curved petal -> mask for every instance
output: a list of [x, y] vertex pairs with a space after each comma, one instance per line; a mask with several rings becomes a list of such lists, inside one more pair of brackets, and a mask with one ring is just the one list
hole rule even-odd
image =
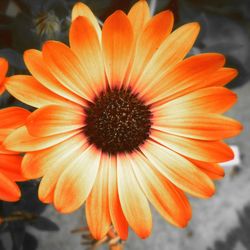
[[191, 159], [189, 159], [191, 162], [203, 172], [208, 175], [211, 179], [218, 180], [224, 177], [225, 174], [224, 169], [217, 164], [215, 163], [211, 163], [203, 162]]
[[168, 221], [178, 227], [185, 227], [187, 224], [189, 219], [189, 212], [191, 208], [187, 206], [184, 206], [184, 204], [189, 204], [187, 199], [181, 191], [164, 177], [156, 170], [150, 166], [150, 162], [146, 161], [148, 160], [138, 152], [130, 156], [131, 161], [135, 175], [142, 189], [149, 200], [161, 215]]
[[140, 94], [141, 96], [145, 95], [145, 97], [148, 101], [149, 104], [154, 103], [159, 101], [166, 102], [194, 91], [198, 89], [206, 87], [207, 83], [206, 79], [213, 73], [224, 65], [225, 61], [225, 57], [221, 54], [213, 53], [207, 53], [193, 56], [188, 58], [181, 62], [175, 67], [163, 76], [159, 81], [150, 83], [150, 85], [143, 89], [143, 90]]
[[[30, 114], [31, 113], [27, 110], [19, 107], [9, 107], [0, 110], [0, 122], [1, 120], [0, 127], [0, 131], [3, 129], [13, 129], [23, 125]], [[0, 140], [1, 142], [1, 138]]]
[[101, 29], [95, 16], [88, 6], [81, 2], [79, 2], [75, 4], [72, 10], [72, 23], [77, 17], [81, 16], [85, 17], [91, 22], [95, 29], [98, 35], [100, 41], [101, 39]]
[[207, 198], [212, 196], [215, 192], [215, 188], [213, 183], [208, 176], [201, 171], [194, 165], [189, 161], [183, 157], [176, 153], [154, 142], [148, 140], [141, 149], [144, 154], [155, 168], [164, 176], [170, 180], [171, 182], [184, 191], [189, 193], [197, 197], [202, 198]]
[[147, 1], [143, 0], [139, 0], [141, 1], [137, 1], [132, 7], [128, 13], [128, 17], [132, 25], [135, 37], [139, 37], [140, 33], [144, 30], [145, 26], [150, 19], [151, 18], [149, 5], [148, 5]]
[[122, 240], [126, 240], [128, 236], [128, 223], [124, 215], [122, 210], [118, 192], [117, 173], [117, 160], [116, 156], [112, 156], [110, 157], [109, 176], [109, 204], [110, 214], [112, 222], [112, 224], [117, 232], [119, 236]]
[[200, 140], [210, 140], [208, 141], [220, 140], [238, 135], [242, 129], [242, 125], [237, 121], [233, 119], [217, 114], [208, 114], [193, 113], [189, 114], [185, 114], [179, 115], [178, 114], [154, 120], [152, 128], [172, 134]]
[[237, 101], [237, 95], [231, 91], [225, 88], [221, 87], [209, 87], [211, 88], [206, 88], [195, 91], [168, 102], [162, 105], [151, 108], [153, 112], [155, 117], [165, 117], [170, 116], [174, 114], [179, 114], [198, 113], [223, 113], [230, 109]]
[[140, 78], [136, 84], [136, 86], [141, 86], [143, 90], [144, 87], [155, 83], [159, 81], [162, 77], [167, 72], [174, 66], [179, 62], [183, 60], [183, 59], [192, 47], [199, 33], [200, 27], [198, 23], [190, 23], [185, 25], [184, 25], [179, 28], [169, 35], [169, 37], [163, 42], [150, 61], [146, 67], [143, 73]]
[[99, 169], [101, 155], [101, 151], [94, 148], [94, 146], [89, 146], [86, 150], [82, 151], [82, 153], [71, 162], [67, 168], [62, 174], [59, 179], [55, 189], [54, 198], [54, 202], [55, 208], [59, 211], [63, 213], [69, 213], [79, 208], [85, 201], [89, 195], [92, 188], [96, 179], [97, 174]]
[[152, 139], [166, 147], [184, 156], [194, 159], [198, 160], [212, 163], [229, 161], [229, 160], [233, 159], [233, 152], [230, 147], [226, 144], [222, 142], [218, 141], [208, 141], [196, 140], [166, 133], [152, 129], [150, 136]]
[[10, 202], [14, 202], [19, 200], [21, 195], [20, 190], [16, 183], [15, 183], [10, 180], [4, 175], [0, 172], [0, 200], [2, 200]]
[[5, 90], [5, 88], [4, 83], [3, 83], [7, 73], [8, 69], [8, 61], [4, 58], [0, 58], [0, 96]]
[[225, 85], [234, 79], [238, 75], [238, 71], [236, 69], [230, 68], [222, 68], [211, 74], [211, 76], [206, 79], [207, 83], [206, 84], [207, 87], [212, 86], [223, 86]]
[[91, 79], [91, 88], [95, 91], [96, 95], [97, 95], [106, 88], [106, 83], [104, 66], [102, 53], [101, 48], [96, 31], [92, 25], [87, 18], [80, 16], [74, 20], [71, 26], [70, 31], [69, 37], [70, 41], [70, 46], [72, 50], [77, 56], [86, 72], [88, 72]]
[[47, 41], [43, 46], [42, 52], [44, 60], [49, 70], [54, 77], [62, 84], [67, 88], [76, 94], [82, 96], [85, 100], [91, 101], [94, 97], [94, 93], [90, 86], [91, 79], [88, 72], [82, 67], [80, 62], [76, 55], [75, 55], [71, 49], [64, 44], [60, 42], [54, 41]]
[[64, 98], [59, 96], [43, 86], [34, 77], [26, 75], [16, 75], [6, 79], [5, 85], [7, 90], [15, 97], [22, 102], [34, 107], [39, 108], [43, 106], [54, 104], [56, 104], [64, 106], [73, 107], [78, 106], [79, 105], [75, 104], [68, 100]]
[[118, 190], [122, 209], [127, 220], [129, 224], [139, 237], [144, 238], [148, 237], [150, 235], [152, 226], [152, 217], [148, 202], [139, 185], [133, 172], [133, 170], [130, 162], [126, 156], [120, 155], [117, 158], [117, 162]]
[[117, 11], [107, 18], [103, 26], [102, 39], [104, 58], [105, 66], [108, 80], [111, 88], [115, 88], [115, 87], [119, 88], [121, 87], [131, 58], [134, 40], [132, 27], [130, 22], [125, 14], [121, 11]]
[[65, 87], [51, 74], [46, 65], [42, 56], [42, 54], [40, 51], [33, 49], [29, 49], [31, 50], [26, 50], [24, 53], [24, 60], [27, 67], [34, 78], [47, 88], [56, 94], [64, 98], [83, 106], [86, 106], [86, 101], [78, 95], [75, 94]]
[[91, 192], [86, 201], [86, 217], [89, 228], [94, 238], [100, 240], [104, 238], [110, 228], [111, 221], [110, 217], [109, 208], [108, 183], [109, 173], [109, 155], [105, 154], [102, 154], [101, 159], [100, 167], [93, 187]]
[[173, 26], [173, 15], [171, 11], [163, 11], [157, 15], [152, 18], [146, 25], [145, 29], [142, 29], [142, 32], [137, 41], [136, 46], [132, 68], [129, 79], [129, 83], [134, 87], [137, 79], [139, 78], [147, 64], [157, 50], [161, 44], [171, 31]]
[[84, 127], [84, 113], [83, 109], [69, 109], [65, 107], [54, 105], [50, 105], [39, 109], [35, 111], [31, 114], [27, 120], [26, 124], [25, 124], [30, 134], [33, 136], [43, 137], [53, 135], [59, 134], [75, 130]]
[[[54, 200], [54, 194], [56, 186], [59, 180], [62, 175], [72, 164], [84, 151], [87, 147], [86, 139], [84, 138], [82, 134], [79, 134], [53, 147], [44, 150], [39, 152], [31, 153], [29, 157], [25, 159], [22, 167], [24, 174], [28, 177], [34, 178], [36, 176], [43, 176], [39, 186], [38, 195], [40, 200], [45, 203], [52, 203]], [[34, 164], [32, 171], [31, 168], [32, 164]], [[64, 151], [66, 147], [68, 150]]]
[[61, 134], [51, 136], [43, 137], [37, 137], [31, 136], [28, 132], [27, 128], [25, 126], [21, 126], [23, 127], [18, 128], [7, 137], [3, 144], [6, 148], [6, 149], [15, 151], [20, 152], [30, 152], [44, 149], [50, 147], [68, 139], [73, 136], [81, 132], [81, 130], [77, 130], [68, 132]]
[[18, 155], [6, 155], [0, 154], [0, 172], [3, 174], [12, 181], [24, 181], [25, 179], [22, 174], [21, 169], [21, 167], [22, 157]]

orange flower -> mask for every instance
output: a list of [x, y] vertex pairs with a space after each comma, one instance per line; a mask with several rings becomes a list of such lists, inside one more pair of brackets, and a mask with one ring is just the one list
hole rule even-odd
[[22, 158], [18, 153], [8, 150], [4, 148], [2, 143], [5, 138], [13, 131], [18, 127], [23, 126], [25, 120], [29, 114], [29, 112], [21, 108], [17, 107], [11, 107], [0, 110], [0, 122], [1, 120], [0, 127], [0, 200], [9, 201], [15, 201], [19, 200], [20, 196], [20, 192], [19, 188], [15, 182], [25, 180], [22, 174], [21, 168], [21, 164]]
[[0, 58], [0, 95], [5, 91], [4, 82], [8, 69], [8, 63], [4, 58]]
[[214, 53], [201, 54], [184, 59], [194, 43], [199, 32], [199, 24], [189, 23], [172, 32], [173, 16], [170, 11], [165, 11], [151, 17], [146, 1], [138, 1], [126, 16], [122, 11], [117, 11], [106, 19], [102, 31], [95, 17], [88, 7], [80, 2], [74, 6], [69, 36], [70, 48], [61, 42], [49, 41], [44, 44], [42, 51], [28, 50], [24, 55], [25, 62], [32, 76], [13, 76], [6, 81], [6, 87], [10, 93], [23, 102], [39, 108], [29, 116], [26, 125], [18, 129], [7, 138], [5, 144], [9, 149], [26, 152], [22, 166], [25, 176], [30, 179], [42, 177], [39, 189], [39, 198], [46, 203], [53, 203], [58, 210], [64, 213], [72, 212], [78, 208], [86, 201], [86, 214], [89, 227], [94, 237], [100, 239], [106, 234], [112, 224], [122, 239], [126, 239], [128, 234], [128, 225], [143, 239], [150, 234], [152, 223], [149, 201], [167, 221], [178, 227], [186, 226], [191, 217], [191, 208], [184, 192], [200, 198], [207, 198], [214, 194], [215, 188], [211, 179], [220, 179], [224, 174], [223, 170], [217, 163], [233, 159], [232, 150], [220, 140], [237, 135], [241, 130], [241, 123], [221, 115], [236, 102], [236, 95], [222, 86], [237, 76], [237, 71], [230, 68], [224, 68], [225, 60], [223, 55]]

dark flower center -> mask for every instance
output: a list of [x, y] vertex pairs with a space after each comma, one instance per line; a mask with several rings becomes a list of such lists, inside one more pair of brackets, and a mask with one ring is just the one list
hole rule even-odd
[[131, 152], [137, 149], [148, 139], [151, 126], [151, 112], [148, 105], [147, 107], [143, 101], [138, 98], [137, 95], [133, 94], [130, 89], [113, 89], [101, 93], [85, 110], [86, 116], [84, 132], [91, 144], [93, 144], [104, 152], [111, 154], [115, 154], [125, 152]]

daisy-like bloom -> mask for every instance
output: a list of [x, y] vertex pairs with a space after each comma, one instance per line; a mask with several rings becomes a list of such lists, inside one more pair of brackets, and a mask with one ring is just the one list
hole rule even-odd
[[224, 174], [223, 169], [217, 164], [233, 158], [232, 150], [221, 140], [237, 135], [242, 128], [239, 122], [221, 115], [236, 102], [236, 95], [223, 86], [237, 75], [236, 70], [224, 67], [225, 59], [223, 55], [214, 53], [203, 54], [185, 58], [195, 41], [200, 29], [198, 23], [190, 23], [182, 26], [171, 33], [173, 25], [173, 14], [168, 10], [151, 17], [147, 1], [138, 1], [127, 14], [117, 11], [107, 18], [101, 30], [95, 17], [88, 7], [80, 2], [75, 5], [72, 16], [72, 23], [69, 34], [69, 47], [58, 41], [47, 41], [41, 51], [29, 50], [24, 53], [25, 63], [32, 76], [19, 75], [8, 78], [5, 85], [9, 92], [23, 102], [38, 108], [29, 117], [25, 126], [18, 129], [6, 139], [5, 144], [8, 149], [26, 152], [22, 165], [24, 175], [30, 179], [42, 177], [39, 189], [39, 196], [42, 202], [51, 203], [61, 212], [66, 213], [74, 211], [86, 201], [86, 216], [90, 230], [95, 238], [100, 239], [106, 234], [112, 224], [122, 239], [126, 239], [128, 234], [128, 225], [143, 239], [150, 234], [152, 223], [149, 201], [167, 221], [178, 227], [186, 226], [191, 217], [191, 209], [185, 193], [201, 198], [207, 198], [214, 194], [215, 188], [212, 179], [220, 179]]
[[[9, 108], [1, 109], [0, 112], [0, 200], [8, 201], [11, 202], [19, 200], [20, 196], [20, 190], [18, 186], [15, 182], [25, 180], [22, 174], [21, 168], [21, 164], [22, 158], [19, 153], [7, 150], [2, 144], [5, 138], [12, 132], [17, 128], [23, 126], [25, 121], [30, 113], [26, 110], [18, 107], [11, 107]], [[6, 74], [8, 70], [8, 62], [4, 59], [0, 58], [0, 93], [4, 92], [4, 81]]]

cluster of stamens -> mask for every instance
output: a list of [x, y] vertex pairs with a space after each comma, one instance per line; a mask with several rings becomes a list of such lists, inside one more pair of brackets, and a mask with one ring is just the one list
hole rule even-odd
[[145, 105], [143, 101], [139, 99], [137, 95], [132, 93], [131, 89], [116, 89], [110, 90], [101, 93], [85, 110], [86, 115], [84, 132], [90, 143], [93, 144], [104, 152], [111, 154], [114, 154], [126, 152], [131, 152], [139, 148], [149, 137], [151, 125], [151, 112], [149, 106]]

